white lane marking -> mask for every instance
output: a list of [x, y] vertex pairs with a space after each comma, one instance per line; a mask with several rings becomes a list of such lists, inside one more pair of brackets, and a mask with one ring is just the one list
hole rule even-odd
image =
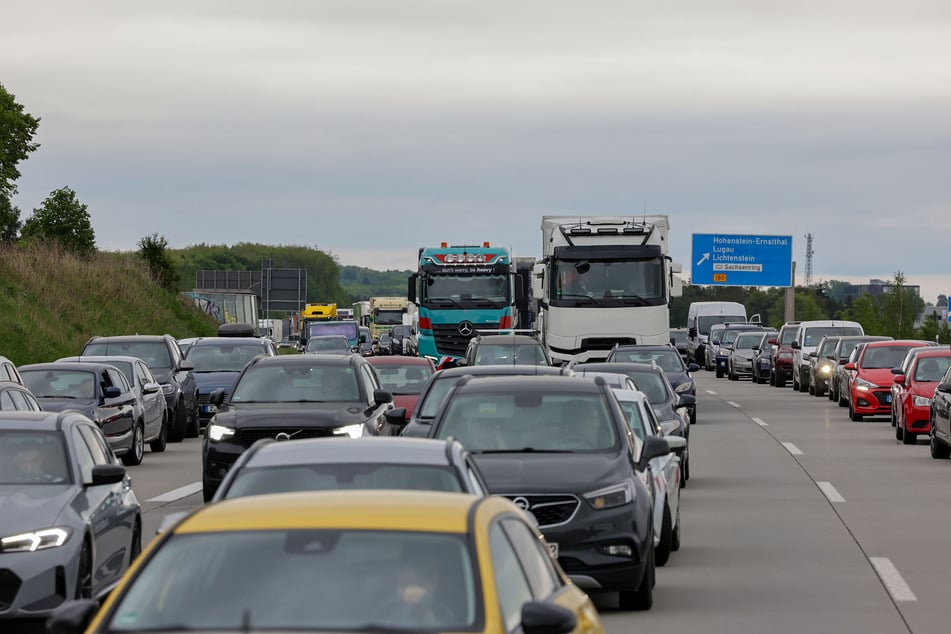
[[795, 455], [803, 455], [803, 452], [794, 444], [790, 442], [783, 442], [782, 445], [790, 454]]
[[147, 500], [147, 502], [169, 502], [178, 500], [192, 495], [201, 491], [203, 487], [202, 482], [199, 481], [173, 490]]
[[733, 401], [727, 401], [727, 403], [735, 408], [741, 408], [741, 406], [737, 403]]
[[762, 427], [765, 427], [769, 425], [760, 418], [752, 418], [753, 422], [754, 422]]
[[717, 395], [717, 392], [710, 390], [705, 390], [708, 394], [713, 395]]
[[832, 503], [841, 503], [845, 502], [845, 498], [840, 494], [830, 482], [816, 482], [819, 488]]
[[901, 601], [917, 601], [916, 597], [889, 558], [883, 557], [870, 557], [870, 561], [889, 593], [896, 602]]

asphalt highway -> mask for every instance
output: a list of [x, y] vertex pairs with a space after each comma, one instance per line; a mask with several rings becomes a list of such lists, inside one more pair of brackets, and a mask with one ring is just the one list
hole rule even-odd
[[[615, 595], [594, 596], [608, 633], [642, 631], [654, 634], [692, 632], [716, 633], [789, 632], [947, 632], [950, 628], [945, 602], [951, 580], [951, 568], [940, 555], [951, 542], [951, 463], [931, 459], [924, 437], [916, 447], [898, 443], [887, 418], [850, 422], [846, 410], [828, 399], [743, 381], [733, 382], [698, 372], [698, 422], [691, 427], [691, 476], [681, 501], [682, 547], [657, 574], [653, 609], [643, 613], [618, 611]], [[200, 507], [200, 438], [169, 445], [164, 455], [146, 455], [142, 465], [130, 469], [135, 490], [143, 506], [145, 535], [152, 535], [166, 514]]]

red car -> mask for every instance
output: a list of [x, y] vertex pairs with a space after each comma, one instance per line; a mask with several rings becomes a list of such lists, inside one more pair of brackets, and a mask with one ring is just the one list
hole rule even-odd
[[932, 400], [936, 388], [951, 365], [951, 351], [947, 347], [933, 350], [924, 350], [919, 352], [902, 368], [903, 372], [894, 376], [895, 394], [893, 403], [896, 427], [896, 438], [906, 444], [916, 444], [918, 434], [928, 434], [930, 430], [930, 412]]
[[918, 340], [873, 341], [865, 344], [858, 359], [845, 365], [845, 370], [854, 370], [855, 374], [849, 388], [849, 418], [854, 421], [862, 421], [864, 416], [891, 416], [891, 403], [892, 395], [891, 388], [894, 376], [891, 369], [900, 366], [909, 349], [935, 344]]
[[[408, 423], [412, 415], [421, 392], [423, 388], [435, 371], [435, 366], [430, 359], [422, 357], [392, 356], [373, 356], [366, 359], [373, 368], [383, 389], [392, 392], [394, 409], [405, 408], [404, 420]], [[392, 430], [393, 435], [398, 435], [401, 430]]]

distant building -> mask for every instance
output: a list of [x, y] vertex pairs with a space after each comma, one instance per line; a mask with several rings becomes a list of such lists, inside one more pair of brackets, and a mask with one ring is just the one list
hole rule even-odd
[[934, 304], [926, 303], [922, 313], [917, 317], [914, 325], [916, 328], [920, 327], [929, 316], [934, 315], [936, 316], [938, 324], [948, 323], [948, 304], [947, 299], [943, 296], [939, 296], [939, 300], [938, 304]]

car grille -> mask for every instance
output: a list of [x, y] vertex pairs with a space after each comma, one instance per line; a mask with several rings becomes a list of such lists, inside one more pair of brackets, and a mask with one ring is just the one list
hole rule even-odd
[[581, 560], [571, 557], [559, 557], [558, 562], [564, 572], [569, 575], [572, 574], [580, 574], [588, 571], [590, 567], [585, 565]]
[[548, 527], [566, 523], [573, 517], [579, 507], [579, 501], [575, 496], [568, 494], [536, 495], [523, 495], [514, 494], [505, 496], [524, 509], [526, 501], [528, 506], [525, 510], [530, 511], [536, 519], [540, 527]]
[[462, 335], [459, 331], [459, 324], [432, 324], [433, 331], [437, 352], [441, 355], [464, 356], [470, 339], [476, 334], [478, 330], [498, 330], [500, 324], [496, 322], [494, 323], [473, 323], [473, 332], [468, 336]]
[[7, 569], [0, 569], [0, 612], [7, 610], [12, 606], [22, 583], [19, 577], [14, 573]]
[[885, 407], [889, 407], [892, 405], [886, 399], [890, 396], [891, 392], [889, 391], [878, 391], [873, 393], [880, 406]]
[[240, 442], [245, 448], [249, 447], [255, 442], [263, 438], [274, 438], [280, 433], [284, 433], [294, 440], [300, 439], [330, 437], [334, 435], [334, 428], [314, 428], [252, 428], [240, 430], [239, 434]]

